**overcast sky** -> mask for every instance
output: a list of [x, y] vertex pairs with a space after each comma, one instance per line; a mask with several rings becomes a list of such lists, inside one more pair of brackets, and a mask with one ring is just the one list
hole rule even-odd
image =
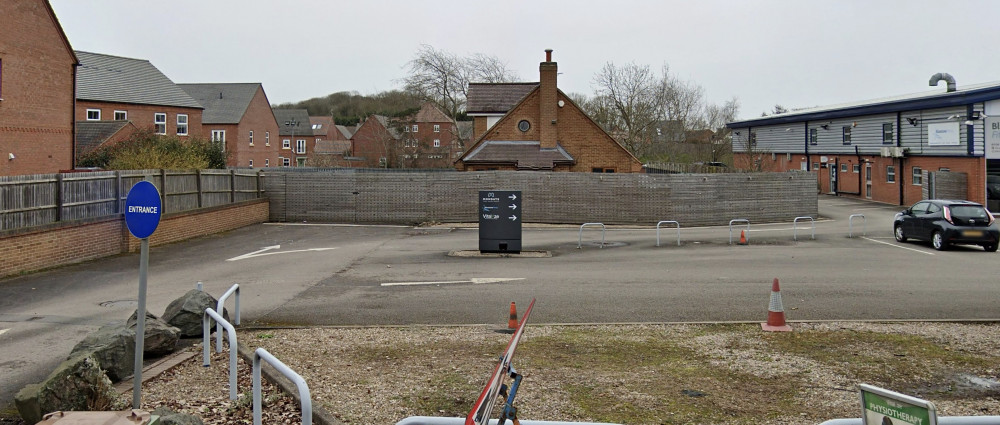
[[735, 96], [741, 103], [741, 118], [753, 118], [777, 104], [790, 108], [817, 106], [932, 90], [927, 81], [935, 72], [950, 72], [961, 86], [1000, 80], [1000, 57], [996, 47], [1000, 1], [847, 0], [837, 1], [774, 0], [592, 1], [467, 1], [175, 0], [160, 2], [125, 0], [50, 0], [74, 49], [148, 60], [176, 83], [262, 82], [271, 104], [298, 101], [346, 90], [369, 94], [400, 87], [406, 64], [423, 43], [460, 55], [479, 53], [500, 57], [525, 81], [538, 81], [538, 63], [544, 60], [544, 49], [551, 48], [559, 67], [559, 88], [565, 92], [593, 94], [592, 76], [607, 62], [647, 64], [656, 69], [667, 63], [674, 75], [702, 86], [708, 102], [721, 103]]

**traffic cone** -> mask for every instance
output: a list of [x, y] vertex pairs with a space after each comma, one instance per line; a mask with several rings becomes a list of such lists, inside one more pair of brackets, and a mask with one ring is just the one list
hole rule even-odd
[[515, 302], [511, 302], [510, 309], [510, 313], [508, 323], [508, 329], [512, 331], [518, 327], [518, 321], [516, 307]]
[[776, 277], [773, 282], [771, 291], [767, 322], [761, 324], [763, 331], [775, 331], [788, 332], [792, 330], [786, 323], [782, 302], [780, 294], [779, 282]]
[[739, 245], [748, 245], [748, 242], [746, 236], [746, 232], [745, 230], [741, 230], [741, 233], [740, 238], [738, 242]]

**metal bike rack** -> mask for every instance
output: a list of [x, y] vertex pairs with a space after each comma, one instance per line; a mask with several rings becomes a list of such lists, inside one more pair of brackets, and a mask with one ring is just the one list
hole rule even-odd
[[862, 214], [853, 214], [849, 216], [849, 238], [853, 238], [853, 222], [854, 218], [859, 217], [862, 219], [864, 232], [862, 236], [866, 236], [866, 232], [867, 222], [866, 217]]
[[[237, 339], [234, 327], [213, 309], [207, 308], [203, 317], [203, 366], [207, 367], [210, 366], [210, 335], [211, 327], [210, 320], [213, 319], [227, 330], [230, 345], [229, 350], [230, 354], [229, 375], [229, 392], [230, 400], [234, 400], [238, 397], [236, 388], [237, 382]], [[218, 347], [221, 353], [221, 341]]]
[[746, 223], [746, 231], [750, 231], [750, 221], [747, 219], [734, 219], [729, 221], [729, 243], [730, 245], [734, 242], [732, 241], [733, 237], [733, 227], [734, 223]]
[[793, 240], [797, 240], [797, 223], [801, 220], [805, 220], [807, 219], [811, 221], [812, 229], [812, 239], [815, 239], [815, 221], [813, 217], [807, 216], [796, 217], [793, 221]]
[[[234, 293], [235, 293], [235, 318], [234, 325], [240, 325], [240, 292], [238, 284], [234, 284], [230, 289], [219, 298], [217, 303], [216, 312], [223, 312], [224, 304], [228, 297]], [[221, 352], [222, 348], [222, 326], [221, 322], [217, 322], [216, 329], [216, 352]]]
[[667, 220], [668, 221], [659, 221], [656, 226], [656, 246], [660, 246], [660, 228], [661, 224], [675, 224], [677, 231], [677, 245], [679, 246], [681, 245], [680, 234], [680, 226], [679, 222]]
[[[404, 419], [396, 423], [396, 425], [464, 425], [466, 422], [466, 418], [454, 417], [440, 417], [412, 416]], [[521, 425], [620, 425], [613, 423], [583, 422], [542, 421], [535, 420], [518, 420]], [[499, 425], [498, 419], [491, 419], [489, 422], [490, 425]]]
[[606, 226], [602, 223], [584, 223], [580, 228], [579, 232], [578, 249], [582, 249], [582, 235], [583, 229], [587, 226], [601, 226], [602, 230], [602, 239], [600, 248], [603, 248], [605, 241]]
[[312, 425], [312, 407], [310, 391], [305, 381], [302, 377], [272, 355], [263, 348], [258, 348], [254, 353], [252, 364], [253, 422], [254, 425], [261, 425], [262, 421], [261, 373], [261, 360], [264, 360], [296, 385], [301, 403], [302, 425]]

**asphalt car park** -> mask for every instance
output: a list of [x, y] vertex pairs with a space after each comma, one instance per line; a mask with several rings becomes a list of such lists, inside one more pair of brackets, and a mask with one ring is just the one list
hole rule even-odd
[[[1000, 309], [995, 302], [995, 277], [1000, 271], [995, 255], [976, 247], [956, 247], [953, 251], [937, 252], [929, 244], [898, 244], [891, 233], [892, 218], [902, 207], [823, 196], [813, 239], [810, 223], [750, 224], [747, 246], [731, 244], [729, 227], [681, 228], [681, 246], [677, 246], [671, 229], [661, 229], [661, 246], [656, 246], [655, 222], [646, 226], [608, 227], [605, 246], [600, 248], [600, 230], [567, 226], [524, 226], [523, 249], [548, 252], [544, 258], [453, 256], [452, 251], [477, 249], [478, 230], [473, 227], [446, 225], [429, 227], [371, 226], [295, 223], [263, 224], [204, 238], [151, 249], [147, 310], [160, 315], [168, 303], [202, 282], [206, 291], [218, 296], [233, 284], [241, 285], [242, 326], [313, 326], [506, 323], [509, 302], [524, 306], [533, 298], [538, 299], [533, 323], [576, 323], [764, 321], [772, 279], [779, 278], [788, 320], [988, 320], [1000, 317]], [[0, 400], [11, 400], [13, 392], [50, 371], [84, 335], [105, 323], [127, 318], [135, 308], [138, 267], [137, 255], [124, 255], [0, 281], [0, 389]]]

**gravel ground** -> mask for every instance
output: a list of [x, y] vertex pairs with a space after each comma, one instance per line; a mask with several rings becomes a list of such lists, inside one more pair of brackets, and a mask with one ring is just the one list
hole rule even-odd
[[[484, 326], [460, 327], [340, 328], [240, 331], [240, 344], [251, 348], [262, 347], [303, 376], [310, 387], [313, 401], [343, 423], [392, 424], [410, 415], [465, 417], [510, 336]], [[794, 397], [796, 406], [803, 406], [802, 410], [768, 415], [766, 419], [733, 418], [732, 423], [816, 424], [836, 417], [859, 417], [858, 377], [849, 375], [838, 365], [772, 349], [758, 326], [690, 325], [528, 326], [513, 364], [525, 376], [517, 402], [521, 419], [572, 421], [608, 421], [588, 416], [590, 411], [573, 401], [573, 386], [583, 382], [601, 389], [600, 396], [615, 399], [623, 406], [663, 403], [662, 395], [647, 392], [642, 383], [654, 370], [641, 365], [623, 365], [614, 373], [578, 368], [545, 367], [548, 363], [530, 357], [532, 342], [573, 329], [606, 332], [626, 342], [630, 335], [656, 335], [696, 354], [712, 366], [767, 380], [792, 376], [802, 382]], [[147, 383], [144, 389], [144, 408], [163, 406], [200, 416], [208, 424], [251, 424], [250, 367], [240, 360], [239, 400], [228, 401], [226, 353], [214, 355], [211, 368], [202, 367], [200, 355]], [[991, 324], [834, 322], [793, 324], [796, 334], [805, 335], [810, 332], [872, 332], [884, 334], [920, 336], [949, 351], [992, 359], [1000, 350], [1000, 326]], [[933, 399], [940, 416], [1000, 415], [1000, 389], [992, 386], [1000, 370], [976, 371], [986, 384], [956, 388], [943, 399]], [[273, 387], [265, 387], [265, 423], [300, 423], [299, 405]], [[720, 406], [766, 403], [767, 393], [759, 401], [753, 391], [705, 384]], [[660, 419], [653, 423], [711, 423], [678, 415], [677, 421]], [[878, 349], [858, 346], [858, 352]], [[728, 390], [733, 400], [723, 400]], [[887, 352], [890, 359], [901, 355]], [[905, 361], [917, 361], [915, 355]]]

